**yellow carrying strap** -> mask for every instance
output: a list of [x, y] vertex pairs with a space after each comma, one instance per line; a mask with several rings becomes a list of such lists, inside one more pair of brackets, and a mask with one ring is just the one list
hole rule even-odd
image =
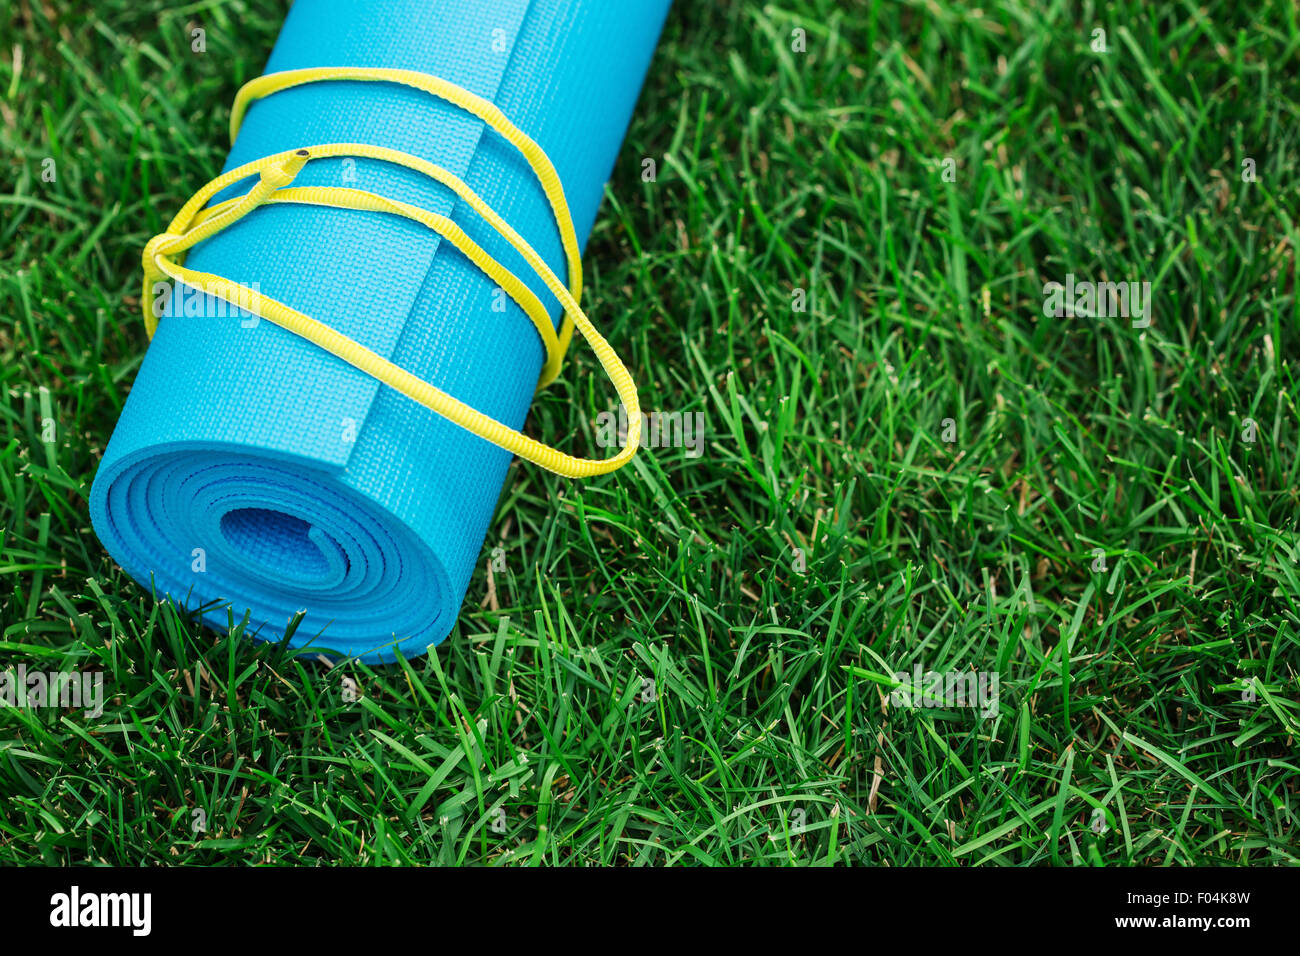
[[[554, 214], [566, 258], [569, 283], [566, 287], [531, 246], [482, 199], [450, 171], [408, 153], [366, 144], [332, 143], [278, 153], [238, 167], [210, 181], [189, 200], [162, 233], [145, 246], [143, 310], [147, 333], [152, 339], [158, 321], [150, 306], [154, 284], [166, 276], [236, 305], [293, 332], [485, 440], [557, 474], [575, 479], [613, 472], [632, 458], [640, 442], [641, 418], [637, 389], [626, 367], [579, 306], [582, 279], [580, 254], [572, 219], [556, 170], [540, 147], [506, 118], [496, 105], [444, 79], [413, 71], [377, 68], [333, 67], [293, 70], [261, 76], [239, 89], [230, 118], [232, 144], [250, 101], [304, 83], [334, 80], [354, 80], [398, 83], [433, 94], [473, 114], [513, 145], [526, 159], [540, 183]], [[266, 295], [254, 295], [223, 277], [183, 267], [184, 253], [266, 203], [298, 203], [396, 215], [421, 223], [447, 240], [517, 303], [536, 328], [547, 354], [538, 387], [554, 381], [575, 327], [595, 353], [627, 411], [629, 425], [625, 446], [608, 460], [572, 457], [516, 431], [449, 395], [332, 328]], [[528, 286], [480, 247], [450, 218], [367, 191], [337, 187], [292, 187], [292, 182], [308, 160], [347, 156], [387, 161], [424, 174], [452, 190], [515, 248], [566, 310], [558, 336], [545, 308]], [[203, 208], [215, 194], [256, 173], [260, 179], [246, 194]]]

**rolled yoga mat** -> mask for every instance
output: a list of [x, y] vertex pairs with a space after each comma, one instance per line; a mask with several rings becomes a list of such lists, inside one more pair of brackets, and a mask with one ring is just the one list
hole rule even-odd
[[[170, 296], [92, 486], [92, 525], [112, 557], [143, 586], [193, 610], [218, 630], [248, 615], [250, 636], [283, 641], [291, 618], [303, 614], [288, 640], [292, 648], [383, 661], [420, 654], [450, 634], [476, 563], [511, 455], [283, 327], [180, 287]], [[296, 0], [270, 57], [266, 74], [315, 67], [389, 68], [436, 76], [489, 101], [547, 154], [564, 189], [579, 244], [585, 244], [671, 0]], [[447, 239], [400, 215], [287, 203], [265, 204], [189, 250], [184, 267], [229, 279], [317, 320], [512, 429], [521, 428], [541, 375], [546, 350], [530, 318]], [[252, 101], [224, 169], [316, 144], [359, 143], [399, 150], [446, 168], [500, 214], [562, 279], [567, 273], [556, 217], [529, 161], [482, 119], [427, 92], [392, 82], [340, 80], [296, 85]], [[307, 161], [292, 184], [361, 190], [450, 217], [481, 248], [519, 277], [559, 321], [563, 310], [517, 250], [447, 187], [399, 164], [335, 155]], [[218, 192], [208, 207], [248, 192], [255, 176]], [[576, 455], [587, 451], [580, 439], [565, 444]]]

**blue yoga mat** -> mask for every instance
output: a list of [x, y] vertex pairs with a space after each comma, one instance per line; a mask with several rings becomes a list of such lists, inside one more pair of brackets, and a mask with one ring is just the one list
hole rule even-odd
[[[196, 299], [179, 291], [168, 303], [93, 483], [90, 505], [93, 526], [108, 552], [137, 582], [194, 610], [218, 630], [249, 613], [249, 633], [263, 640], [283, 640], [289, 620], [304, 611], [290, 646], [378, 661], [419, 654], [446, 637], [456, 621], [511, 457], [269, 321], [242, 317], [199, 295], [203, 315], [186, 314]], [[389, 67], [433, 73], [492, 101], [547, 152], [562, 179], [580, 243], [585, 244], [671, 0], [296, 0], [264, 72], [323, 66]], [[384, 214], [285, 204], [266, 206], [191, 250], [185, 266], [240, 282], [323, 321], [504, 424], [522, 427], [545, 357], [536, 331], [522, 311], [447, 242], [418, 224]], [[409, 152], [456, 173], [519, 231], [561, 278], [567, 273], [553, 216], [526, 160], [479, 120], [427, 94], [395, 84], [351, 81], [310, 84], [276, 93], [251, 105], [225, 169], [281, 151], [334, 142], [367, 143]], [[544, 303], [554, 300], [507, 242], [437, 183], [390, 163], [340, 158], [311, 161], [294, 183], [364, 189], [451, 216], [472, 239], [527, 282]], [[247, 192], [251, 179], [213, 200]]]

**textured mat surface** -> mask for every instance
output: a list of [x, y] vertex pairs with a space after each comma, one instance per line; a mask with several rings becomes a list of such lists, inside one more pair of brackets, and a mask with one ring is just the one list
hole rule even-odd
[[[190, 315], [175, 297], [149, 348], [91, 489], [91, 516], [95, 530], [113, 558], [141, 584], [190, 608], [204, 607], [204, 620], [224, 630], [231, 608], [261, 640], [281, 640], [290, 617], [306, 612], [290, 643], [377, 660], [420, 653], [445, 637], [454, 624], [502, 486], [509, 456], [276, 325], [235, 315], [217, 316], [215, 299], [202, 316]], [[563, 182], [580, 242], [585, 244], [671, 0], [296, 0], [264, 72], [319, 66], [395, 67], [439, 75], [493, 101], [549, 154]], [[262, 208], [191, 251], [185, 265], [247, 284], [325, 322], [512, 428], [522, 427], [545, 356], [526, 316], [451, 246], [417, 224], [380, 214], [281, 204]], [[526, 161], [480, 121], [420, 91], [386, 83], [329, 82], [282, 91], [252, 104], [225, 168], [279, 151], [329, 142], [371, 143], [406, 151], [452, 170], [511, 223], [562, 278], [566, 273], [553, 217]], [[362, 188], [450, 215], [487, 251], [526, 280], [544, 303], [552, 298], [509, 245], [441, 186], [400, 167], [358, 158], [310, 162], [295, 184]], [[247, 191], [249, 180], [213, 201]]]

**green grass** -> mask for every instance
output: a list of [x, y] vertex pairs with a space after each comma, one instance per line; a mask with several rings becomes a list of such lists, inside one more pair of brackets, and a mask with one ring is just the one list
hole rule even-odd
[[[396, 667], [328, 666], [207, 629], [152, 598], [111, 563], [88, 526], [89, 484], [146, 347], [138, 316], [139, 250], [224, 159], [225, 125], [235, 88], [259, 72], [284, 12], [266, 0], [211, 0], [171, 12], [157, 0], [107, 0], [59, 25], [35, 0], [19, 0], [0, 41], [0, 316], [3, 519], [0, 668], [103, 670], [108, 701], [102, 717], [52, 709], [0, 711], [0, 863], [987, 864], [1294, 864], [1300, 861], [1300, 529], [1297, 524], [1297, 177], [1300, 173], [1300, 14], [1286, 1], [1189, 3], [921, 2], [677, 3], [587, 251], [588, 309], [633, 367], [646, 408], [705, 413], [709, 440], [701, 458], [657, 448], [612, 477], [573, 483], [515, 463], [488, 539], [507, 559], [488, 602], [487, 551], [452, 636], [433, 654]], [[1155, 322], [1043, 316], [1044, 281], [1150, 280]], [[924, 670], [997, 673], [997, 712], [889, 706], [889, 675]], [[528, 428], [537, 437], [585, 436], [607, 400], [596, 364], [576, 352], [560, 386], [540, 396]], [[208, 54], [190, 53], [190, 27], [206, 27]], [[658, 180], [642, 182], [642, 158], [657, 158]], [[1093, 28], [1106, 29], [1107, 54], [1091, 50]]]

